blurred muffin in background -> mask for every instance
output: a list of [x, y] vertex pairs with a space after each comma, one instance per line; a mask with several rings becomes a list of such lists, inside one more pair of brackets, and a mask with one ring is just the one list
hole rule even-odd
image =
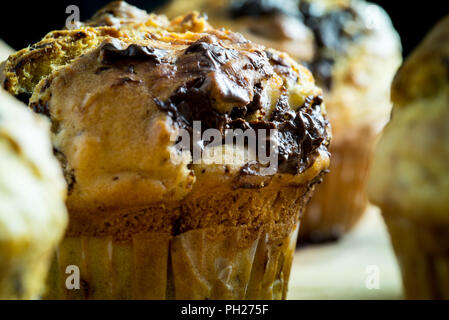
[[282, 1], [258, 0], [205, 0], [183, 1], [172, 1], [162, 12], [172, 17], [194, 9], [207, 13], [211, 24], [215, 27], [226, 27], [264, 45], [288, 52], [296, 60], [308, 66], [323, 89], [329, 118], [332, 125], [333, 138], [330, 150], [332, 157], [330, 172], [316, 191], [302, 220], [300, 238], [314, 242], [335, 239], [351, 229], [359, 220], [368, 205], [365, 189], [368, 171], [371, 163], [373, 150], [379, 133], [389, 118], [391, 107], [389, 96], [391, 81], [401, 61], [401, 47], [399, 38], [388, 16], [379, 6], [360, 0], [286, 0]]
[[[194, 12], [170, 21], [164, 16], [150, 15], [123, 2], [114, 2], [98, 12], [91, 21], [79, 25], [79, 29], [52, 31], [40, 42], [12, 55], [5, 64], [2, 85], [20, 99], [28, 100], [31, 108], [51, 119], [54, 149], [63, 167], [69, 188], [67, 203], [70, 219], [67, 235], [60, 247], [51, 273], [49, 298], [64, 299], [285, 299], [301, 214], [314, 188], [328, 168], [330, 134], [321, 91], [310, 72], [285, 54], [248, 41], [242, 36], [229, 31], [215, 29]], [[188, 143], [188, 150], [181, 152], [175, 147], [177, 135], [184, 128], [192, 137], [196, 129], [201, 133], [214, 128], [218, 142], [225, 140], [225, 129], [259, 129], [266, 133], [262, 145], [274, 139], [279, 147], [276, 170], [266, 174], [260, 156], [250, 162], [245, 154], [254, 152], [255, 145], [226, 144], [214, 147], [211, 158], [193, 160], [194, 146], [208, 147], [211, 138]], [[65, 268], [69, 265], [79, 266], [81, 274], [80, 290], [67, 291]], [[279, 136], [270, 136], [270, 129], [278, 129]], [[193, 121], [201, 121], [201, 130], [195, 128]], [[223, 156], [225, 161], [216, 161], [214, 154]]]
[[61, 239], [67, 223], [67, 215], [64, 202], [66, 190], [61, 168], [52, 154], [49, 133], [49, 123], [43, 118], [32, 113], [23, 105], [0, 88], [0, 299], [35, 299], [40, 297], [44, 290], [44, 284], [50, 263], [57, 245]]
[[393, 112], [391, 121], [386, 127], [377, 148], [369, 185], [369, 193], [371, 201], [380, 206], [389, 229], [393, 245], [401, 267], [406, 297], [410, 299], [449, 299], [449, 105], [449, 15], [435, 27], [406, 61], [398, 73], [392, 86]]

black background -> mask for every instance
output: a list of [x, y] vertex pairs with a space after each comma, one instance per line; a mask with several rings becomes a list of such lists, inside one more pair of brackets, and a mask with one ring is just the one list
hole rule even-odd
[[[88, 19], [97, 9], [111, 1], [108, 0], [63, 0], [51, 1], [47, 0], [35, 1], [7, 0], [2, 2], [2, 7], [0, 15], [0, 37], [13, 47], [19, 49], [38, 41], [48, 32], [55, 29], [59, 29], [63, 26], [68, 15], [65, 12], [66, 7], [71, 4], [79, 5], [82, 20]], [[421, 40], [437, 21], [449, 13], [449, 0], [441, 0], [412, 1], [406, 0], [375, 0], [371, 1], [380, 4], [390, 15], [396, 28], [401, 36], [404, 48], [404, 55], [408, 54]], [[129, 0], [128, 2], [149, 11], [163, 4], [165, 0]]]

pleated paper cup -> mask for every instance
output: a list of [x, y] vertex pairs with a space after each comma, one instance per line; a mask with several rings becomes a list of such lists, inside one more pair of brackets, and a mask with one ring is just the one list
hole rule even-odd
[[[190, 299], [194, 300], [213, 299], [285, 299], [299, 228], [299, 218], [309, 196], [310, 188], [289, 187], [281, 190], [236, 190], [220, 196], [226, 203], [209, 194], [186, 203], [186, 207], [197, 211], [188, 213], [184, 221], [192, 226], [194, 220], [201, 224], [195, 229], [183, 231], [181, 226], [178, 234], [163, 232], [131, 232], [129, 237], [123, 238], [112, 235], [91, 235], [67, 236], [60, 246], [54, 259], [48, 282], [47, 299]], [[221, 211], [221, 217], [209, 214], [217, 210]], [[145, 210], [145, 215], [151, 215], [151, 210]], [[79, 270], [79, 281], [75, 278]], [[202, 219], [193, 219], [199, 215]], [[79, 289], [75, 288], [78, 281]]]
[[407, 217], [403, 216], [396, 211], [387, 208], [386, 210], [382, 210], [390, 235], [392, 242], [401, 270], [405, 297], [408, 299], [421, 299], [426, 300], [445, 299], [449, 299], [449, 224], [434, 223], [426, 221], [420, 221]]

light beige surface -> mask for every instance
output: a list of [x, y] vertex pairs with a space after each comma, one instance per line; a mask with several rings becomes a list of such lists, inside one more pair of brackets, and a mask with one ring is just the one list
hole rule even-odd
[[[337, 243], [304, 247], [297, 252], [293, 263], [289, 289], [288, 299], [402, 299], [402, 286], [398, 267], [385, 225], [377, 208], [370, 207], [364, 218], [354, 231]], [[379, 274], [379, 289], [368, 289], [366, 283], [373, 284], [372, 280], [373, 270]]]
[[4, 41], [0, 39], [0, 62], [4, 60], [13, 52], [14, 52], [12, 48], [7, 45]]

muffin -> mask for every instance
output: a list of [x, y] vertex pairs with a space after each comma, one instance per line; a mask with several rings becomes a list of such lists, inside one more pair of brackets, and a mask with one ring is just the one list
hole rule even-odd
[[399, 37], [393, 28], [390, 19], [380, 7], [361, 0], [296, 0], [273, 1], [251, 0], [207, 0], [185, 1], [172, 1], [163, 11], [169, 16], [180, 15], [193, 8], [207, 12], [211, 24], [216, 27], [226, 27], [241, 33], [249, 39], [288, 53], [296, 60], [307, 65], [317, 80], [318, 85], [323, 88], [329, 120], [332, 125], [333, 137], [330, 151], [332, 156], [330, 171], [315, 193], [302, 220], [300, 237], [305, 241], [318, 242], [336, 239], [354, 227], [365, 211], [368, 203], [365, 191], [368, 171], [371, 164], [373, 149], [379, 134], [388, 119], [391, 108], [389, 93], [391, 81], [401, 61], [401, 49]]
[[372, 201], [381, 207], [401, 269], [406, 298], [411, 299], [449, 299], [449, 145], [447, 141], [449, 137], [449, 17], [445, 17], [408, 58], [396, 76], [392, 86], [392, 99], [394, 104], [391, 122], [386, 127], [377, 149], [369, 185], [369, 194]]
[[61, 168], [52, 154], [49, 132], [49, 125], [47, 120], [26, 110], [26, 106], [20, 103], [0, 88], [0, 299], [35, 299], [40, 297], [44, 290], [45, 280], [55, 248], [62, 238], [67, 222], [67, 214], [64, 203], [66, 190]]
[[[301, 213], [318, 182], [329, 167], [329, 127], [321, 94], [310, 72], [287, 55], [258, 45], [231, 31], [214, 29], [196, 12], [170, 21], [165, 17], [145, 13], [122, 2], [113, 2], [76, 30], [52, 31], [40, 42], [13, 55], [6, 64], [2, 83], [9, 92], [27, 101], [32, 109], [47, 116], [52, 122], [53, 146], [64, 170], [69, 189], [67, 203], [70, 219], [68, 231], [60, 247], [51, 272], [48, 298], [61, 299], [285, 299]], [[225, 140], [230, 129], [258, 129], [257, 145], [271, 148], [273, 141], [277, 157], [274, 167], [268, 167], [258, 154], [253, 159], [254, 144], [211, 144]], [[66, 290], [66, 265], [79, 266], [81, 275], [80, 290]], [[184, 149], [177, 149], [185, 135], [193, 141]], [[205, 135], [213, 131], [219, 135], [212, 140]], [[199, 151], [204, 151], [200, 161], [194, 155]], [[226, 161], [218, 161], [220, 154]]]

